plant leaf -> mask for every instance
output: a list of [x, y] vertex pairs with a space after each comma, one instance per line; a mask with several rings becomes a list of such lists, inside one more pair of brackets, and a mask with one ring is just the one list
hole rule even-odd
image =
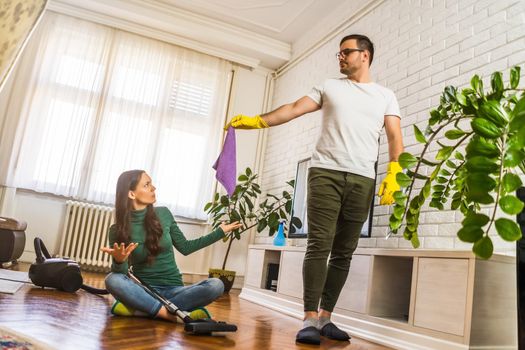
[[485, 236], [479, 240], [473, 245], [473, 249], [472, 249], [476, 256], [477, 256], [483, 259], [488, 259], [492, 256], [493, 252], [493, 245], [491, 240], [489, 236]]
[[417, 164], [418, 160], [418, 159], [411, 154], [406, 152], [405, 152], [401, 154], [400, 153], [398, 160], [398, 161], [400, 165], [403, 169], [407, 169], [411, 168]]
[[229, 197], [225, 195], [223, 195], [222, 197], [221, 195], [220, 201], [222, 205], [226, 207], [229, 206]]
[[520, 177], [515, 174], [511, 173], [506, 173], [503, 177], [502, 181], [504, 189], [504, 191], [508, 193], [513, 192], [519, 188], [522, 184]]
[[515, 215], [520, 213], [523, 209], [524, 205], [524, 203], [515, 196], [513, 195], [502, 196], [499, 202], [500, 208], [506, 213], [511, 215]]
[[421, 143], [426, 144], [427, 142], [427, 141], [424, 135], [418, 127], [415, 124], [413, 125], [415, 137], [418, 142]]
[[469, 142], [466, 148], [467, 155], [470, 156], [479, 155], [487, 157], [492, 158], [499, 156], [500, 152], [497, 146], [491, 141], [486, 140], [475, 135]]
[[499, 127], [503, 127], [508, 123], [509, 117], [507, 113], [499, 101], [490, 100], [485, 102], [481, 105], [479, 114], [478, 115], [490, 121]]
[[464, 219], [462, 222], [463, 227], [464, 226], [475, 225], [475, 226], [482, 227], [486, 225], [489, 221], [490, 220], [488, 216], [484, 214], [480, 213], [470, 212], [469, 213]]
[[502, 74], [501, 72], [494, 72], [491, 76], [491, 86], [494, 93], [500, 94], [502, 93], [504, 88]]
[[245, 196], [247, 197], [244, 197], [244, 199], [250, 211], [252, 211], [254, 207], [253, 203], [252, 202], [249, 197]]
[[525, 94], [515, 105], [513, 111], [512, 109], [510, 128], [511, 130], [515, 130], [523, 128], [525, 125]]
[[525, 127], [521, 127], [523, 128], [519, 129], [511, 135], [508, 141], [508, 149], [519, 150], [524, 148], [525, 146]]
[[481, 81], [479, 76], [478, 75], [474, 75], [471, 79], [471, 85], [474, 91], [478, 92], [480, 87], [480, 81]]
[[486, 173], [472, 172], [467, 175], [467, 185], [469, 186], [469, 190], [472, 191], [473, 189], [482, 190], [486, 192], [491, 191], [496, 185], [496, 181]]
[[394, 191], [393, 197], [395, 201], [395, 203], [404, 207], [405, 205], [406, 207], [407, 195], [405, 194], [401, 191], [396, 191], [395, 193]]
[[436, 156], [436, 160], [444, 160], [448, 158], [454, 149], [452, 146], [445, 146], [439, 150]]
[[495, 221], [495, 226], [498, 233], [501, 237], [503, 239], [510, 242], [518, 240], [521, 238], [522, 234], [520, 229], [516, 222], [506, 218], [500, 218]]
[[519, 66], [515, 66], [511, 68], [510, 73], [510, 85], [511, 89], [516, 89], [519, 84], [520, 77], [520, 73], [521, 67]]
[[414, 248], [416, 249], [420, 247], [420, 240], [419, 242], [418, 236], [417, 234], [413, 234], [410, 240], [413, 247]]
[[456, 99], [460, 105], [465, 106], [467, 106], [467, 101], [466, 96], [459, 92], [456, 92]]
[[401, 225], [401, 220], [397, 218], [392, 214], [389, 218], [389, 225], [392, 230], [397, 230]]
[[481, 228], [480, 226], [474, 225], [466, 225], [468, 226], [464, 226], [458, 231], [457, 235], [460, 240], [464, 242], [474, 243], [481, 239], [483, 236], [484, 232]]
[[521, 150], [510, 149], [505, 152], [504, 161], [504, 166], [507, 167], [514, 167], [521, 163], [525, 158], [525, 153]]
[[471, 120], [471, 126], [473, 130], [476, 134], [489, 139], [494, 139], [500, 137], [502, 134], [503, 130], [499, 128], [492, 122], [486, 119], [478, 117]]
[[266, 219], [261, 219], [258, 223], [257, 228], [257, 232], [261, 232], [266, 228], [267, 224], [267, 223]]
[[275, 212], [271, 212], [268, 218], [268, 226], [273, 227], [277, 227], [279, 223], [279, 215]]
[[463, 130], [455, 129], [451, 130], [449, 130], [445, 133], [445, 137], [451, 140], [453, 140], [461, 138], [465, 133]]
[[303, 226], [301, 220], [297, 217], [293, 216], [291, 219], [291, 223], [293, 226], [293, 227], [297, 228], [301, 228]]
[[412, 181], [410, 177], [407, 175], [401, 172], [400, 172], [396, 174], [396, 180], [400, 187], [408, 187]]
[[293, 202], [290, 200], [291, 201], [287, 201], [285, 205], [285, 209], [288, 214], [290, 214], [292, 209]]
[[485, 157], [481, 156], [475, 156], [468, 159], [466, 163], [466, 166], [469, 171], [476, 172], [481, 172], [492, 173], [499, 170], [499, 165], [495, 161]]
[[405, 207], [403, 206], [395, 205], [393, 211], [393, 215], [394, 215], [396, 219], [401, 219], [404, 213], [405, 209]]

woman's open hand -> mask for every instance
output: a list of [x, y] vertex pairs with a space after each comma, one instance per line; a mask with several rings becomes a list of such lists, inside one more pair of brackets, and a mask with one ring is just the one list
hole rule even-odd
[[132, 252], [138, 245], [138, 243], [131, 243], [126, 247], [123, 242], [119, 245], [115, 242], [113, 246], [113, 248], [105, 247], [100, 248], [100, 250], [106, 253], [110, 254], [117, 263], [122, 263], [127, 260], [129, 256]]
[[233, 231], [242, 227], [242, 224], [237, 221], [229, 224], [223, 223], [219, 226], [223, 231], [225, 234], [231, 231]]

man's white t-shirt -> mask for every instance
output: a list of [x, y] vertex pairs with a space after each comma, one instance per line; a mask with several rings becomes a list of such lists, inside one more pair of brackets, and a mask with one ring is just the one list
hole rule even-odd
[[323, 115], [321, 134], [311, 159], [311, 166], [348, 172], [372, 178], [376, 176], [374, 166], [378, 156], [380, 134], [384, 124], [384, 115], [400, 116], [399, 106], [393, 91], [375, 83], [357, 83], [345, 78], [339, 79], [328, 79], [322, 85], [314, 87], [307, 96], [321, 106]]

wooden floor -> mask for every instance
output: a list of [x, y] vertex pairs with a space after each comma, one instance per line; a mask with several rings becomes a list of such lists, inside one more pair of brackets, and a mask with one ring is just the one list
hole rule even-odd
[[[0, 326], [5, 326], [19, 333], [30, 336], [54, 348], [62, 350], [93, 349], [233, 349], [253, 350], [266, 349], [334, 349], [357, 350], [384, 350], [389, 348], [352, 337], [351, 343], [333, 341], [323, 338], [321, 346], [303, 345], [295, 345], [295, 334], [302, 325], [302, 321], [262, 307], [239, 298], [237, 290], [224, 295], [208, 307], [215, 319], [237, 324], [238, 332], [219, 336], [196, 336], [185, 334], [181, 324], [135, 317], [117, 317], [110, 315], [112, 297], [92, 295], [82, 290], [72, 294], [49, 289], [43, 289], [28, 284], [23, 286], [15, 295], [0, 294]], [[84, 283], [102, 288], [104, 275], [84, 273]], [[16, 269], [27, 270], [23, 264]]]

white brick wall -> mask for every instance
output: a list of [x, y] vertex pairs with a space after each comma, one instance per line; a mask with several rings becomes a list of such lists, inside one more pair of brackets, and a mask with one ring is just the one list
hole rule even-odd
[[[411, 152], [422, 150], [413, 137], [412, 124], [417, 123], [422, 129], [428, 118], [428, 111], [438, 105], [441, 92], [446, 85], [467, 86], [473, 74], [478, 74], [485, 79], [485, 86], [489, 85], [488, 78], [493, 71], [500, 70], [508, 78], [508, 68], [514, 65], [522, 65], [522, 75], [525, 73], [525, 0], [388, 0], [383, 3], [277, 79], [273, 101], [274, 108], [293, 101], [309, 92], [312, 87], [327, 78], [340, 76], [335, 55], [340, 40], [345, 34], [362, 33], [368, 35], [377, 47], [371, 71], [375, 81], [393, 90], [397, 96], [401, 107], [403, 132], [406, 149]], [[319, 133], [321, 114], [317, 112], [270, 130], [263, 175], [263, 188], [276, 192], [281, 190], [285, 181], [294, 177], [296, 162], [311, 155]], [[471, 245], [465, 245], [455, 237], [462, 215], [451, 211], [437, 212], [429, 208], [421, 217], [420, 236], [421, 246], [425, 248], [441, 248], [470, 249]], [[390, 210], [377, 207], [372, 239], [361, 239], [360, 246], [403, 248], [411, 246], [400, 236], [384, 240]], [[379, 181], [383, 179], [388, 157], [385, 135], [381, 137]], [[495, 238], [495, 247], [498, 251], [507, 252], [514, 250], [514, 245]], [[303, 37], [300, 42], [302, 46], [309, 39]]]

